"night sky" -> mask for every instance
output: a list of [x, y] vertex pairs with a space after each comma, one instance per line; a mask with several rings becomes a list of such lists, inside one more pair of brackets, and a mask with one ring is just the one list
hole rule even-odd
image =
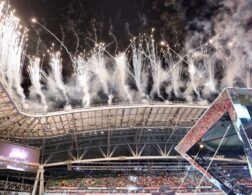
[[[30, 29], [30, 39], [29, 43], [31, 52], [37, 52], [36, 42], [38, 42], [38, 36], [40, 36], [42, 41], [39, 47], [39, 53], [49, 47], [51, 43], [56, 41], [51, 36], [37, 25], [30, 22], [32, 17], [36, 17], [38, 21], [49, 29], [65, 42], [69, 49], [74, 53], [76, 46], [76, 33], [81, 41], [77, 51], [81, 51], [84, 49], [88, 50], [91, 44], [86, 38], [90, 38], [108, 43], [113, 41], [115, 36], [118, 43], [118, 49], [123, 50], [129, 43], [129, 39], [133, 36], [137, 36], [141, 33], [149, 33], [152, 27], [156, 29], [155, 36], [156, 40], [163, 38], [167, 40], [174, 49], [179, 50], [183, 47], [184, 42], [189, 30], [201, 30], [200, 27], [194, 25], [195, 21], [210, 20], [218, 8], [218, 3], [212, 3], [217, 1], [211, 1], [208, 3], [204, 0], [165, 0], [99, 0], [9, 0], [11, 5], [16, 9], [18, 15], [21, 19], [22, 23]], [[112, 44], [110, 50], [116, 50], [115, 44]]]
[[[55, 49], [59, 50], [61, 45], [47, 32], [39, 26], [31, 22], [31, 18], [34, 17], [42, 24], [56, 35], [59, 39], [63, 41], [71, 53], [87, 51], [93, 48], [94, 44], [90, 39], [104, 42], [107, 44], [112, 43], [106, 49], [113, 54], [126, 49], [130, 43], [130, 39], [134, 36], [138, 36], [143, 33], [150, 34], [152, 28], [155, 28], [154, 38], [158, 43], [161, 39], [165, 39], [173, 49], [180, 53], [183, 52], [184, 46], [187, 38], [191, 36], [190, 33], [201, 32], [203, 27], [197, 23], [199, 22], [210, 21], [214, 17], [220, 6], [218, 0], [204, 1], [206, 0], [139, 0], [8, 0], [16, 11], [16, 15], [21, 18], [21, 23], [29, 29], [29, 38], [27, 52], [31, 55], [41, 56], [50, 48], [52, 43], [55, 43]], [[70, 78], [73, 70], [69, 57], [64, 50], [61, 49], [63, 60], [63, 71], [64, 79]], [[29, 85], [30, 80], [25, 75], [23, 82], [23, 86]], [[45, 57], [44, 70], [49, 69], [47, 60]], [[77, 38], [80, 42], [77, 46]]]
[[[95, 49], [100, 49], [94, 45], [103, 42], [105, 50], [104, 55], [106, 59], [105, 69], [113, 72], [116, 62], [114, 57], [122, 51], [127, 57], [127, 71], [132, 72], [135, 64], [132, 48], [143, 48], [144, 52], [149, 50], [149, 54], [157, 55], [159, 62], [155, 62], [155, 66], [160, 66], [162, 71], [167, 71], [173, 65], [179, 64], [179, 69], [173, 70], [171, 75], [178, 77], [182, 83], [178, 90], [182, 95], [175, 94], [173, 90], [169, 88], [175, 79], [171, 76], [166, 78], [158, 84], [163, 84], [160, 88], [163, 97], [172, 99], [190, 97], [194, 100], [201, 96], [205, 99], [212, 96], [212, 92], [215, 93], [227, 86], [251, 87], [251, 65], [252, 57], [251, 53], [252, 33], [252, 16], [251, 12], [252, 4], [251, 0], [127, 0], [7, 0], [16, 11], [15, 15], [21, 18], [20, 23], [29, 29], [26, 53], [23, 66], [22, 85], [27, 95], [30, 81], [27, 73], [28, 68], [31, 64], [28, 57], [33, 56], [40, 57], [42, 69], [49, 75], [53, 68], [50, 54], [58, 53], [59, 62], [62, 58], [63, 70], [63, 82], [68, 84], [73, 83], [74, 73], [75, 62], [71, 56], [81, 56], [87, 59], [93, 54]], [[152, 65], [152, 58], [144, 56], [141, 63], [146, 65], [146, 94], [152, 91], [154, 85], [162, 76], [156, 74]], [[136, 91], [136, 83], [128, 74], [127, 85]], [[89, 82], [98, 81], [96, 72]], [[133, 37], [137, 37], [134, 42], [135, 46], [129, 47]], [[152, 34], [156, 43], [152, 46]], [[37, 23], [32, 23], [32, 18], [36, 18]], [[45, 81], [41, 81], [43, 85], [47, 87]], [[150, 53], [149, 45], [153, 48]], [[57, 73], [62, 73], [60, 68]], [[139, 44], [143, 39], [143, 45]], [[44, 55], [48, 51], [50, 55]], [[178, 76], [174, 73], [178, 70]], [[48, 32], [45, 28], [53, 33]], [[64, 45], [59, 42], [63, 41]], [[100, 64], [95, 62], [92, 64]]]

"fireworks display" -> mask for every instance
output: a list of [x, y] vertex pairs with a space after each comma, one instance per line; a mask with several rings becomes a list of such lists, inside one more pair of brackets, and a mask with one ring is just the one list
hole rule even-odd
[[[72, 52], [48, 29], [35, 18], [31, 21], [48, 32], [48, 36], [53, 36], [55, 40], [69, 56], [70, 64], [73, 68], [72, 76], [67, 81], [63, 79], [62, 70], [62, 52], [52, 45], [47, 54], [40, 54], [33, 56], [27, 54], [28, 30], [21, 26], [19, 19], [15, 16], [15, 12], [3, 1], [0, 5], [0, 79], [20, 109], [32, 112], [45, 112], [60, 108], [70, 109], [75, 106], [88, 107], [98, 103], [109, 104], [121, 102], [131, 103], [136, 102], [161, 101], [170, 102], [176, 100], [199, 103], [207, 103], [214, 94], [219, 92], [225, 87], [231, 87], [235, 86], [250, 87], [251, 83], [251, 30], [245, 30], [238, 26], [249, 21], [252, 15], [247, 8], [252, 7], [250, 1], [226, 0], [222, 5], [229, 9], [228, 13], [222, 11], [215, 17], [215, 35], [200, 45], [193, 48], [188, 40], [183, 52], [178, 53], [164, 40], [156, 42], [154, 38], [155, 28], [149, 32], [132, 38], [127, 49], [111, 54], [106, 48], [106, 43], [93, 41], [95, 46], [88, 51]], [[25, 93], [22, 83], [24, 69], [28, 71], [31, 84], [28, 88], [28, 93]], [[48, 60], [49, 70], [44, 70], [43, 65], [45, 56]], [[221, 76], [216, 76], [221, 71]]]

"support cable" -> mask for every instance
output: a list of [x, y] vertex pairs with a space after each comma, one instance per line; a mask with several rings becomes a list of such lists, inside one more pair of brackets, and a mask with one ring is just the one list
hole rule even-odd
[[[220, 148], [223, 142], [224, 138], [225, 138], [227, 133], [229, 130], [231, 126], [232, 125], [229, 125], [222, 138], [221, 141], [218, 146], [208, 166], [206, 170], [207, 173], [209, 169], [212, 164], [212, 163]], [[206, 175], [204, 173], [198, 185], [194, 191], [194, 195], [198, 194], [197, 193], [197, 191], [201, 185]]]

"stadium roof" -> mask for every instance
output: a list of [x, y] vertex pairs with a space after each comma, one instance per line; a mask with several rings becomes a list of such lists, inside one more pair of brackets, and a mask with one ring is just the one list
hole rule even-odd
[[113, 130], [133, 128], [133, 129], [144, 128], [176, 127], [185, 128], [190, 128], [199, 118], [208, 106], [196, 105], [179, 103], [170, 104], [162, 102], [153, 102], [137, 104], [131, 104], [109, 105], [96, 107], [82, 108], [78, 108], [67, 110], [56, 111], [45, 113], [36, 113], [29, 111], [29, 113], [22, 110], [16, 105], [11, 96], [3, 85], [0, 83], [0, 137], [7, 138], [39, 138], [55, 137], [70, 134], [76, 134], [82, 132], [87, 132], [101, 130]]

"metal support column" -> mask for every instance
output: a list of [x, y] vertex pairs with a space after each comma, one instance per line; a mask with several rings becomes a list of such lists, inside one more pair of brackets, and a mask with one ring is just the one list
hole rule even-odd
[[44, 170], [43, 166], [40, 166], [40, 182], [39, 195], [43, 195], [44, 193]]
[[6, 191], [8, 187], [8, 180], [9, 176], [7, 174], [7, 179], [6, 179], [4, 192], [6, 192]]
[[39, 170], [38, 168], [36, 177], [33, 188], [32, 195], [35, 195], [36, 193], [37, 188], [40, 174], [40, 168]]

